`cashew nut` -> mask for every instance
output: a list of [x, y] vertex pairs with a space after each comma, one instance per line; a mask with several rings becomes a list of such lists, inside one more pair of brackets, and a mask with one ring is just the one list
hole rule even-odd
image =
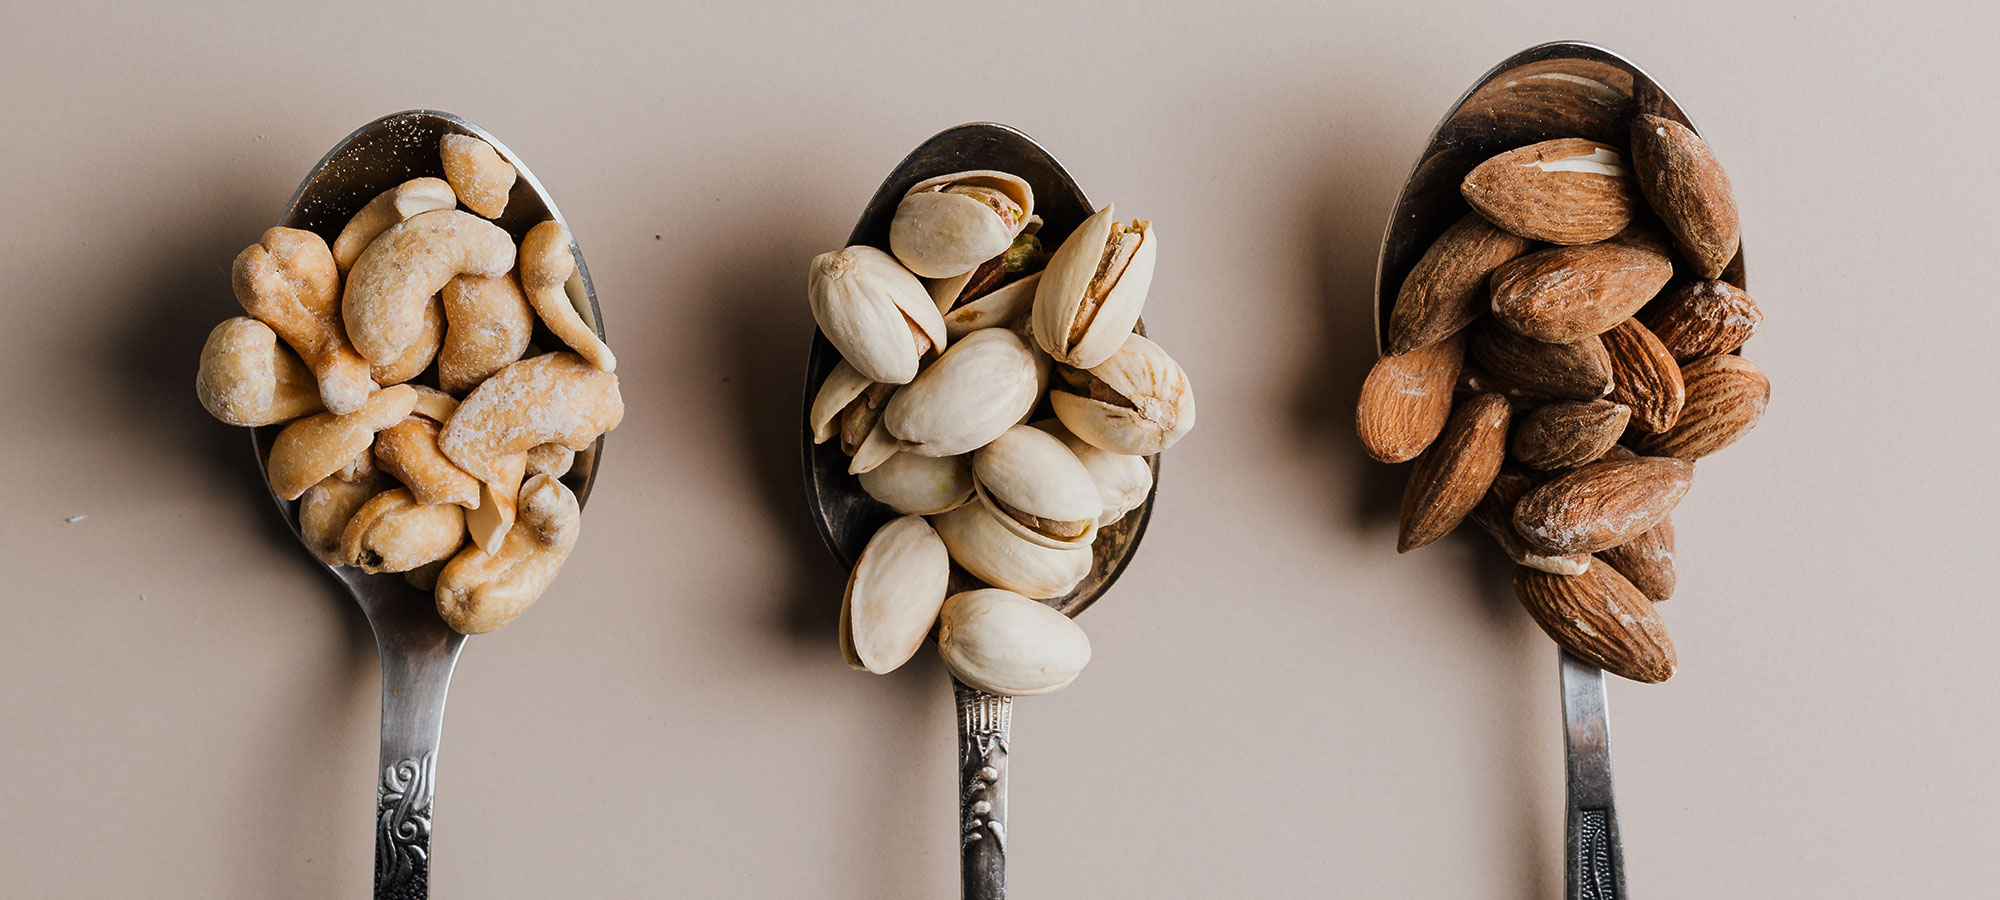
[[378, 195], [354, 215], [336, 238], [332, 246], [332, 253], [339, 269], [343, 271], [350, 269], [369, 243], [394, 224], [424, 212], [456, 208], [457, 198], [451, 187], [444, 179], [424, 177], [407, 181]]
[[456, 398], [436, 388], [420, 385], [412, 385], [418, 396], [413, 414], [424, 416], [440, 424], [448, 421], [455, 411], [458, 405]]
[[479, 138], [454, 133], [442, 136], [440, 148], [446, 178], [466, 207], [481, 216], [490, 219], [499, 217], [505, 209], [509, 195], [517, 177], [516, 169], [503, 159], [493, 147]]
[[340, 550], [342, 534], [357, 510], [373, 496], [388, 487], [387, 480], [377, 475], [356, 481], [342, 480], [336, 476], [329, 476], [309, 488], [300, 498], [299, 527], [303, 542], [316, 558], [329, 565], [347, 565], [346, 560]]
[[294, 421], [282, 430], [276, 440], [267, 463], [270, 488], [283, 499], [296, 500], [307, 488], [347, 466], [372, 443], [375, 433], [400, 421], [413, 410], [417, 397], [415, 389], [399, 384], [372, 393], [359, 410], [345, 415], [327, 412]]
[[439, 385], [447, 392], [462, 395], [505, 365], [521, 358], [532, 334], [535, 316], [512, 273], [491, 277], [460, 275], [448, 282], [442, 292], [443, 314], [449, 325], [437, 355]]
[[615, 356], [582, 318], [565, 289], [565, 284], [575, 270], [570, 234], [561, 223], [551, 220], [536, 225], [523, 239], [521, 247], [521, 284], [533, 309], [556, 336], [602, 371], [613, 372], [616, 365]]
[[501, 276], [513, 267], [516, 249], [508, 233], [489, 222], [454, 208], [423, 213], [389, 227], [364, 250], [349, 274], [340, 311], [355, 349], [369, 361], [383, 363], [398, 360], [422, 336], [431, 299], [455, 276], [467, 273], [486, 276]]
[[495, 553], [476, 547], [464, 549], [447, 564], [437, 581], [435, 597], [440, 616], [454, 629], [465, 634], [487, 633], [508, 623], [532, 604], [553, 580], [577, 540], [580, 530], [580, 510], [575, 496], [557, 480], [543, 474], [530, 480], [522, 490], [520, 516]]
[[406, 583], [421, 591], [429, 592], [434, 590], [439, 575], [443, 569], [449, 562], [449, 558], [442, 558], [402, 573]]
[[234, 317], [219, 324], [210, 334], [202, 349], [196, 387], [202, 405], [216, 418], [230, 425], [263, 427], [322, 411], [324, 407], [311, 373], [292, 351], [278, 347], [277, 336], [266, 324], [250, 317]]
[[414, 414], [381, 432], [376, 438], [373, 454], [383, 470], [394, 476], [409, 489], [418, 502], [427, 505], [454, 504], [470, 509], [480, 506], [480, 483], [444, 457], [437, 447], [437, 436], [441, 426], [430, 418]]
[[428, 367], [440, 348], [446, 329], [446, 323], [441, 304], [433, 298], [422, 307], [419, 330], [416, 338], [397, 357], [387, 360], [370, 360], [370, 376], [377, 384], [384, 387], [406, 382], [418, 376]]
[[545, 443], [534, 447], [527, 451], [526, 462], [526, 474], [531, 477], [538, 474], [544, 474], [558, 478], [568, 473], [573, 466], [575, 455], [575, 451], [556, 443]]
[[497, 463], [544, 443], [556, 443], [573, 450], [585, 450], [598, 436], [620, 424], [624, 409], [615, 375], [595, 369], [577, 354], [560, 351], [511, 363], [467, 395], [440, 434], [439, 447], [448, 459], [483, 482], [494, 483], [499, 473]]
[[331, 476], [349, 482], [361, 482], [373, 479], [378, 474], [379, 470], [375, 463], [374, 455], [371, 448], [365, 448]]
[[471, 508], [466, 522], [468, 531], [476, 545], [490, 551], [498, 546], [514, 523], [517, 510], [517, 500], [525, 474], [527, 459], [526, 453], [517, 453], [497, 461], [497, 471], [491, 480], [480, 483], [477, 504]]
[[398, 488], [374, 495], [356, 511], [342, 533], [339, 550], [345, 564], [359, 567], [366, 573], [402, 572], [451, 555], [464, 543], [464, 510], [452, 505], [427, 506], [417, 503], [409, 489]]
[[340, 275], [322, 238], [309, 231], [279, 227], [266, 230], [259, 244], [251, 245], [236, 257], [232, 272], [232, 288], [245, 311], [266, 324], [299, 354], [316, 377], [324, 408], [334, 413], [350, 413], [360, 408], [376, 385], [370, 381], [368, 363], [348, 341], [340, 318]]

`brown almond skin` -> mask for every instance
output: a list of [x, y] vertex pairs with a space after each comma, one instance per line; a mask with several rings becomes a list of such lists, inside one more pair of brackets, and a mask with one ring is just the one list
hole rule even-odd
[[1389, 353], [1404, 354], [1436, 343], [1462, 330], [1484, 311], [1487, 301], [1486, 280], [1494, 269], [1528, 251], [1531, 241], [1495, 227], [1477, 214], [1467, 213], [1436, 239], [1404, 280], [1391, 313], [1389, 325]]
[[1525, 337], [1491, 322], [1475, 327], [1469, 351], [1494, 389], [1511, 395], [1545, 397], [1557, 399], [1591, 400], [1606, 396], [1613, 388], [1614, 378], [1611, 360], [1601, 340], [1593, 337], [1567, 344], [1552, 344]]
[[1639, 115], [1632, 121], [1631, 138], [1633, 171], [1645, 198], [1673, 235], [1677, 245], [1702, 279], [1718, 278], [1738, 252], [1740, 239], [1739, 219], [1729, 179], [1705, 141], [1681, 123], [1654, 115]]
[[1516, 422], [1509, 443], [1509, 452], [1514, 461], [1533, 469], [1549, 470], [1583, 465], [1596, 460], [1614, 446], [1625, 430], [1631, 411], [1625, 406], [1606, 400], [1589, 401], [1559, 401], [1542, 406], [1523, 416]]
[[1637, 312], [1671, 279], [1672, 265], [1666, 257], [1624, 244], [1603, 243], [1553, 248], [1526, 255], [1501, 266], [1491, 276], [1492, 312], [1497, 320], [1524, 336], [1551, 343], [1569, 343], [1600, 334]]
[[[1516, 148], [1488, 159], [1466, 175], [1461, 184], [1461, 193], [1474, 210], [1502, 229], [1527, 238], [1565, 245], [1586, 244], [1607, 239], [1627, 227], [1639, 205], [1639, 195], [1622, 155], [1615, 147], [1579, 138], [1563, 138]], [[1578, 171], [1545, 171], [1536, 165], [1589, 155], [1600, 150], [1614, 154], [1620, 175]]]
[[1673, 594], [1677, 580], [1675, 564], [1675, 538], [1672, 520], [1669, 516], [1647, 531], [1621, 545], [1601, 551], [1597, 555], [1600, 561], [1614, 568], [1654, 603], [1666, 602]]
[[1466, 400], [1452, 415], [1441, 436], [1418, 460], [1408, 482], [1402, 502], [1398, 552], [1405, 552], [1430, 543], [1452, 531], [1486, 494], [1504, 459], [1509, 411], [1508, 400], [1497, 394], [1482, 394]]
[[1614, 386], [1609, 398], [1630, 408], [1632, 425], [1642, 432], [1657, 433], [1671, 427], [1679, 416], [1685, 402], [1685, 390], [1679, 366], [1673, 355], [1653, 333], [1635, 319], [1628, 318], [1600, 336], [1611, 362]]
[[1522, 471], [1502, 466], [1487, 493], [1467, 516], [1491, 535], [1511, 560], [1518, 564], [1557, 574], [1580, 574], [1592, 564], [1592, 557], [1585, 554], [1550, 556], [1538, 554], [1529, 549], [1513, 527], [1513, 511], [1520, 498], [1534, 486], [1534, 479]]
[[1677, 663], [1675, 649], [1669, 633], [1646, 596], [1609, 565], [1593, 565], [1583, 575], [1555, 575], [1523, 566], [1515, 570], [1513, 584], [1518, 601], [1553, 640], [1577, 657], [1615, 675], [1643, 683], [1662, 683], [1673, 676]]
[[1608, 242], [1629, 246], [1655, 253], [1663, 257], [1671, 257], [1674, 249], [1673, 238], [1659, 219], [1651, 214], [1641, 213], [1624, 229], [1609, 239]]
[[1450, 414], [1454, 390], [1465, 354], [1467, 339], [1462, 333], [1406, 354], [1381, 356], [1364, 381], [1356, 408], [1356, 427], [1363, 449], [1372, 457], [1386, 463], [1400, 463], [1416, 457], [1439, 436]]
[[1632, 460], [1602, 461], [1580, 467], [1539, 486], [1525, 495], [1515, 509], [1514, 526], [1532, 550], [1549, 555], [1592, 553], [1622, 544], [1651, 528], [1667, 516], [1689, 489], [1693, 473], [1692, 463], [1669, 457], [1640, 457]]
[[1646, 323], [1677, 361], [1684, 363], [1696, 359], [1735, 351], [1750, 339], [1762, 323], [1761, 310], [1745, 291], [1725, 281], [1699, 281], [1680, 287], [1669, 294], [1649, 313]]
[[1676, 424], [1665, 432], [1645, 436], [1636, 442], [1635, 449], [1644, 454], [1675, 457], [1692, 462], [1725, 448], [1753, 429], [1767, 408], [1771, 384], [1758, 367], [1739, 356], [1723, 355], [1696, 360], [1681, 367], [1688, 399]]

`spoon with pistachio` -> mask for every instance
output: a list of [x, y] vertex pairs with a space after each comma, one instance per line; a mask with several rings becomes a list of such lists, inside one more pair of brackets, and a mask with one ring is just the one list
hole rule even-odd
[[[445, 624], [429, 591], [415, 587], [401, 574], [366, 574], [357, 567], [321, 563], [358, 602], [376, 637], [383, 675], [374, 893], [378, 900], [428, 897], [429, 858], [437, 753], [448, 684], [466, 637]], [[439, 146], [446, 135], [466, 135], [486, 141], [517, 173], [501, 215], [492, 221], [519, 243], [532, 227], [547, 221], [564, 222], [554, 203], [523, 161], [493, 136], [467, 120], [443, 112], [416, 110], [393, 114], [367, 124], [335, 145], [303, 181], [291, 201], [283, 225], [316, 233], [332, 246], [346, 224], [373, 199], [410, 179], [445, 176]], [[562, 288], [584, 322], [602, 339], [597, 303], [582, 256], [572, 242], [575, 269]], [[581, 506], [590, 494], [602, 448], [602, 440], [578, 454], [562, 480]], [[253, 451], [268, 485], [266, 464], [281, 426], [252, 428]], [[300, 522], [301, 504], [272, 493], [273, 501], [296, 536], [305, 541]], [[534, 343], [545, 348], [564, 345], [537, 323]]]
[[[887, 177], [867, 205], [847, 243], [891, 250], [892, 220], [907, 191], [921, 182], [959, 171], [990, 170], [1017, 176], [1033, 188], [1041, 245], [1054, 248], [1093, 215], [1094, 208], [1068, 172], [1041, 146], [1013, 127], [978, 122], [949, 129], [920, 144]], [[954, 678], [959, 733], [960, 829], [962, 896], [974, 900], [998, 900], [1005, 896], [1007, 796], [1012, 698], [977, 690]], [[861, 488], [838, 441], [818, 443], [810, 423], [802, 434], [803, 466], [808, 502], [824, 543], [844, 567], [853, 568], [871, 537], [899, 514]], [[1149, 486], [1138, 506], [1095, 533], [1088, 573], [1067, 594], [1041, 601], [1072, 618], [1098, 600], [1124, 572], [1146, 528], [1154, 496]], [[824, 333], [816, 332], [809, 353], [804, 397], [808, 420], [821, 387], [843, 359]], [[953, 564], [950, 591], [957, 592], [986, 586]], [[1041, 398], [1029, 418], [1045, 417], [1047, 398]], [[1157, 481], [1158, 457], [1152, 454], [1145, 461]]]

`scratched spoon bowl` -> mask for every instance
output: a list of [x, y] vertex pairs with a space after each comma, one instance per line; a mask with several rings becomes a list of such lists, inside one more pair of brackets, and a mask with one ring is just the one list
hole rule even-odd
[[[1039, 234], [1052, 251], [1095, 209], [1070, 175], [1050, 153], [1019, 130], [995, 123], [974, 123], [950, 128], [919, 145], [890, 173], [868, 203], [848, 242], [888, 249], [889, 225], [899, 201], [911, 186], [927, 178], [964, 170], [990, 169], [1011, 172], [1030, 183], [1044, 224]], [[1006, 755], [1012, 700], [978, 691], [953, 680], [960, 730], [962, 896], [968, 900], [998, 900], [1005, 896]], [[815, 330], [808, 359], [801, 423], [801, 445], [808, 503], [824, 543], [844, 567], [851, 568], [872, 534], [899, 514], [867, 495], [847, 469], [850, 460], [832, 443], [815, 444], [805, 412], [840, 356], [823, 334]], [[1098, 600], [1125, 571], [1148, 525], [1155, 495], [1150, 491], [1144, 503], [1096, 536], [1091, 570], [1072, 593], [1045, 602], [1073, 617]], [[984, 586], [954, 565], [951, 591]], [[1148, 459], [1157, 488], [1159, 463], [1157, 455]]]
[[[1531, 47], [1503, 61], [1473, 84], [1434, 129], [1403, 188], [1386, 227], [1378, 261], [1374, 302], [1377, 353], [1386, 346], [1388, 320], [1401, 284], [1436, 237], [1470, 209], [1457, 189], [1464, 176], [1477, 164], [1505, 150], [1554, 138], [1583, 137], [1623, 147], [1631, 119], [1638, 114], [1656, 115], [1695, 127], [1671, 96], [1639, 66], [1613, 51], [1583, 42], [1554, 42]], [[1568, 653], [1558, 654], [1565, 724], [1567, 770], [1565, 896], [1571, 900], [1623, 900], [1627, 894], [1608, 750], [1608, 716], [1602, 672]], [[1740, 249], [1721, 279], [1745, 288], [1744, 256]]]
[[[466, 638], [443, 623], [431, 594], [409, 585], [399, 573], [370, 575], [350, 566], [324, 566], [347, 588], [363, 611], [375, 635], [382, 666], [382, 709], [374, 893], [377, 900], [414, 900], [428, 896], [429, 852], [437, 750], [449, 680]], [[520, 158], [486, 131], [458, 116], [432, 110], [412, 110], [387, 116], [367, 124], [334, 146], [296, 190], [282, 224], [315, 232], [330, 244], [351, 216], [376, 195], [411, 178], [444, 176], [438, 145], [445, 134], [471, 135], [490, 143], [519, 173], [503, 215], [494, 222], [519, 241], [534, 225], [551, 218], [567, 226], [552, 199]], [[577, 269], [564, 288], [584, 320], [603, 337], [598, 307], [584, 259], [573, 243]], [[563, 481], [584, 505], [595, 482], [603, 440], [578, 455]], [[282, 425], [252, 429], [254, 457], [268, 485], [267, 458]], [[270, 496], [295, 536], [299, 536], [298, 502]], [[546, 348], [563, 346], [538, 323], [534, 343]]]

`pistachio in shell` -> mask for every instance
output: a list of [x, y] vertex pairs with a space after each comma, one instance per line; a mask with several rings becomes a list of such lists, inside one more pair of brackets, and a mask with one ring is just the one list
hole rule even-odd
[[1023, 232], [1006, 251], [964, 274], [929, 282], [927, 287], [944, 320], [948, 340], [955, 340], [967, 333], [985, 327], [1009, 327], [1029, 314], [1048, 256], [1035, 233]]
[[984, 504], [970, 503], [929, 519], [954, 560], [972, 576], [992, 586], [1007, 589], [1037, 600], [1064, 596], [1077, 587], [1090, 570], [1093, 556], [1090, 548], [1052, 549], [1030, 542], [1012, 533]]
[[1115, 453], [1101, 449], [1078, 438], [1056, 419], [1043, 419], [1031, 425], [1059, 439], [1078, 459], [1089, 473], [1098, 491], [1100, 506], [1097, 522], [1100, 529], [1110, 526], [1144, 503], [1153, 486], [1152, 470], [1143, 457]]
[[915, 184], [900, 201], [890, 225], [889, 240], [891, 251], [909, 270], [924, 278], [950, 278], [971, 271], [982, 263], [1003, 253], [1027, 224], [1035, 209], [1032, 189], [1025, 180], [1008, 173], [991, 170], [974, 170], [934, 177]]
[[873, 535], [850, 573], [842, 604], [840, 638], [843, 655], [850, 666], [880, 675], [895, 670], [914, 655], [936, 620], [948, 589], [949, 561], [944, 544], [924, 518], [911, 515], [892, 520]]
[[978, 497], [1009, 531], [1031, 542], [1054, 549], [1088, 546], [1097, 536], [1097, 517], [1102, 510], [1094, 481], [1082, 463], [1059, 439], [1032, 427], [1018, 424], [972, 454], [975, 489]]
[[1036, 292], [1033, 308], [1034, 330], [1041, 347], [1059, 362], [1079, 368], [1094, 368], [1116, 353], [1139, 319], [1152, 278], [1157, 252], [1157, 238], [1149, 221], [1117, 222], [1112, 204], [1108, 204], [1077, 227], [1051, 257]]
[[958, 680], [976, 689], [1005, 696], [1025, 696], [1049, 693], [1071, 684], [1090, 660], [1090, 642], [1081, 628], [1070, 618], [1048, 606], [1014, 592], [1000, 589], [983, 589], [954, 594], [945, 601], [939, 617], [939, 651], [947, 667]]
[[1129, 334], [1117, 352], [1097, 366], [1084, 371], [1067, 365], [1057, 368], [1063, 382], [1049, 393], [1054, 414], [1074, 435], [1096, 447], [1118, 454], [1145, 456], [1164, 451], [1195, 425], [1196, 413], [1194, 397], [1184, 371], [1161, 347], [1141, 335]]
[[859, 475], [859, 484], [869, 496], [905, 515], [937, 515], [967, 504], [974, 494], [971, 456], [928, 457], [906, 452], [897, 452], [870, 470]]
[[956, 343], [888, 401], [882, 420], [891, 435], [903, 442], [903, 450], [927, 456], [951, 456], [969, 452], [987, 444], [1029, 413], [1038, 398], [1034, 357], [1020, 337], [1007, 329], [989, 328], [973, 332]]
[[873, 247], [857, 245], [815, 256], [809, 271], [808, 297], [817, 325], [848, 363], [869, 381], [903, 385], [915, 377], [925, 355], [946, 345], [944, 322], [920, 281], [887, 253]]

